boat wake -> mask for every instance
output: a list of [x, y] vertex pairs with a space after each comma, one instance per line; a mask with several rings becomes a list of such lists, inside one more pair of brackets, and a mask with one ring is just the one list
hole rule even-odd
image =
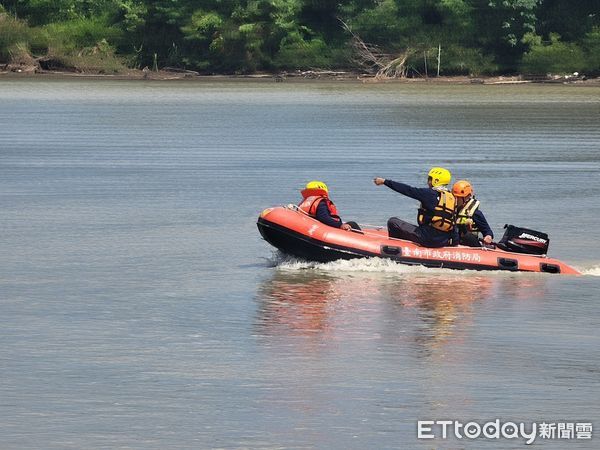
[[600, 265], [595, 265], [591, 267], [583, 267], [579, 268], [580, 272], [584, 275], [591, 276], [600, 276]]
[[[294, 271], [311, 270], [333, 274], [337, 273], [339, 274], [357, 272], [364, 272], [391, 274], [420, 274], [427, 275], [442, 274], [447, 275], [451, 272], [457, 276], [471, 276], [475, 275], [480, 276], [484, 274], [480, 271], [466, 270], [462, 270], [458, 271], [440, 268], [429, 268], [418, 265], [412, 266], [397, 263], [389, 259], [377, 258], [365, 258], [346, 260], [341, 260], [325, 263], [321, 263], [308, 261], [289, 256], [279, 252], [275, 252], [269, 260], [269, 266], [286, 271]], [[585, 267], [578, 267], [582, 274], [586, 276], [600, 276], [600, 265], [597, 264]], [[531, 272], [489, 271], [484, 272], [489, 275], [514, 276], [531, 276], [536, 274]], [[537, 274], [538, 275], [545, 276], [545, 274]]]
[[[313, 262], [299, 259], [279, 253], [275, 253], [270, 261], [272, 266], [283, 271], [299, 271], [308, 270], [325, 273], [332, 275], [349, 275], [353, 273], [391, 274], [410, 275], [418, 276], [421, 275], [429, 276], [434, 275], [440, 275], [457, 277], [474, 276], [482, 276], [482, 272], [473, 270], [453, 270], [442, 268], [429, 268], [419, 265], [414, 266], [397, 263], [389, 259], [379, 258], [363, 258], [347, 260], [340, 260], [324, 263]], [[523, 272], [486, 271], [486, 274], [513, 275], [523, 275], [527, 273]]]
[[[309, 269], [327, 272], [366, 272], [389, 273], [416, 273], [425, 271], [429, 272], [432, 270], [421, 266], [411, 266], [399, 264], [387, 259], [377, 258], [364, 258], [348, 260], [340, 260], [324, 263], [306, 261], [293, 258], [288, 258], [276, 264], [278, 269], [287, 270], [304, 270]], [[433, 269], [438, 271], [441, 269]]]

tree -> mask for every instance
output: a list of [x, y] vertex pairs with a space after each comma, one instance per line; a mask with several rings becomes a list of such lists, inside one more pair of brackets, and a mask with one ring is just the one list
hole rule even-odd
[[484, 54], [494, 54], [496, 61], [504, 71], [513, 71], [517, 69], [520, 58], [528, 46], [523, 42], [523, 38], [526, 33], [535, 32], [536, 22], [536, 10], [541, 0], [469, 0], [473, 13], [474, 32], [473, 41], [474, 46], [482, 49]]
[[586, 65], [585, 56], [583, 51], [577, 44], [561, 42], [559, 34], [551, 33], [549, 42], [544, 43], [539, 36], [532, 34], [527, 35], [524, 40], [530, 45], [530, 49], [523, 57], [523, 61], [521, 67], [525, 73], [546, 75], [547, 73], [554, 74], [569, 74], [575, 72], [582, 72]]

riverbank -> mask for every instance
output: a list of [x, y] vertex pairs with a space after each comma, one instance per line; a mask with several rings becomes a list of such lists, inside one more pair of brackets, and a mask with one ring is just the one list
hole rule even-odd
[[442, 84], [484, 84], [488, 85], [537, 83], [552, 84], [591, 85], [600, 87], [600, 77], [594, 78], [588, 78], [574, 75], [560, 76], [528, 76], [518, 75], [470, 77], [466, 76], [451, 76], [408, 78], [378, 78], [373, 75], [355, 72], [339, 71], [303, 71], [272, 73], [263, 73], [244, 75], [202, 75], [194, 71], [171, 68], [167, 68], [157, 71], [130, 69], [114, 74], [92, 73], [41, 70], [30, 67], [7, 66], [0, 70], [0, 78], [21, 78], [25, 77], [67, 79], [72, 78], [130, 80], [154, 80], [158, 81], [181, 80], [216, 80], [220, 81], [235, 80], [247, 80], [277, 82], [292, 82], [318, 80], [323, 81], [372, 83], [419, 83]]

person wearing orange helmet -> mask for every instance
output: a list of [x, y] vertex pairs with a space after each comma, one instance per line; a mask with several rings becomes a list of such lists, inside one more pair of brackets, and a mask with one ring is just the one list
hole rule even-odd
[[484, 244], [491, 244], [493, 240], [493, 233], [482, 211], [479, 209], [480, 203], [474, 196], [473, 188], [470, 182], [466, 180], [459, 180], [453, 186], [452, 191], [457, 201], [457, 211], [455, 243], [472, 247], [481, 247], [479, 236], [481, 232]]
[[360, 230], [359, 225], [355, 222], [350, 222], [344, 223], [338, 214], [337, 208], [329, 198], [329, 194], [327, 185], [320, 181], [310, 181], [301, 192], [303, 199], [298, 207], [301, 211], [327, 225], [337, 228], [348, 230], [353, 229]]

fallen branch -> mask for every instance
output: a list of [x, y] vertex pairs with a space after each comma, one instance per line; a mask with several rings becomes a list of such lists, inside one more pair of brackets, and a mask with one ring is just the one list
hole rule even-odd
[[355, 55], [354, 62], [371, 73], [375, 73], [375, 79], [380, 80], [395, 78], [406, 78], [408, 69], [406, 62], [412, 52], [408, 47], [404, 52], [394, 55], [383, 52], [378, 46], [364, 42], [359, 35], [354, 32], [344, 21], [338, 18], [344, 28], [352, 37], [352, 46]]

